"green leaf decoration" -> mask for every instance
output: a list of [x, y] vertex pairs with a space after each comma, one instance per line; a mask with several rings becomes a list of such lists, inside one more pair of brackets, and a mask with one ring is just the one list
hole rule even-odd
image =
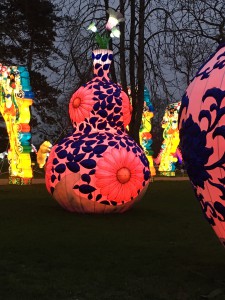
[[95, 40], [97, 44], [98, 44], [101, 49], [106, 49], [108, 48], [108, 44], [110, 39], [110, 36], [106, 34], [102, 36], [99, 36], [101, 35], [97, 32], [95, 36]]

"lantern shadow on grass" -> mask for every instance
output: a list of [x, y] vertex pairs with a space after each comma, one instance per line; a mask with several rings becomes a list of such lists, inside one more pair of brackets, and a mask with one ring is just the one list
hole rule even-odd
[[224, 299], [224, 250], [208, 224], [202, 221], [202, 214], [191, 187], [189, 181], [175, 182], [156, 181], [152, 184], [142, 200], [132, 210], [120, 215], [82, 215], [69, 213], [61, 208], [48, 194], [44, 185], [18, 186], [0, 186], [0, 286], [0, 299], [74, 299], [85, 300], [104, 299], [145, 300], [149, 299], [158, 300], [168, 299], [193, 300], [209, 295], [213, 291], [217, 291], [219, 296], [212, 299]]

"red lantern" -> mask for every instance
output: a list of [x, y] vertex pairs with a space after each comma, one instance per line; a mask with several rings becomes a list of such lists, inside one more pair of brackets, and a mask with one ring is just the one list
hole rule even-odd
[[225, 245], [225, 45], [222, 45], [199, 70], [187, 89], [182, 101], [179, 118], [180, 138], [183, 159], [186, 166], [187, 172], [194, 187], [197, 198], [205, 215], [221, 242]]

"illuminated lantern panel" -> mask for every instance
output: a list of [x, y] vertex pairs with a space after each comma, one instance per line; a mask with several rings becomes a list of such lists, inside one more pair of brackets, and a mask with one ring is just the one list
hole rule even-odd
[[211, 225], [221, 242], [225, 245], [225, 62], [225, 45], [223, 44], [198, 71], [195, 77], [188, 87], [185, 94], [182, 99], [182, 103], [180, 111], [180, 119], [179, 123], [180, 133], [180, 142], [183, 158], [187, 172], [195, 190], [195, 193], [205, 216]]
[[144, 150], [149, 163], [150, 172], [151, 176], [155, 176], [156, 175], [156, 171], [154, 166], [153, 157], [154, 151], [153, 153], [152, 147], [153, 139], [152, 141], [151, 128], [152, 128], [151, 121], [154, 115], [154, 111], [152, 103], [150, 99], [150, 95], [148, 90], [145, 86], [144, 93], [144, 105], [142, 117], [142, 121], [139, 133], [140, 141], [140, 143]]
[[162, 122], [162, 128], [164, 129], [163, 134], [163, 141], [160, 152], [158, 156], [155, 160], [156, 163], [160, 165], [158, 169], [161, 175], [168, 176], [175, 176], [176, 164], [178, 161], [181, 162], [182, 158], [180, 151], [178, 147], [180, 141], [179, 137], [178, 120], [178, 113], [180, 108], [181, 102], [176, 102], [178, 103], [173, 103], [167, 106]]
[[32, 104], [34, 95], [31, 89], [28, 70], [24, 67], [8, 66], [2, 66], [0, 63], [0, 111], [5, 121], [8, 134], [10, 147], [8, 151], [9, 171], [9, 184], [30, 184], [33, 176], [31, 165], [31, 160], [30, 156], [31, 148], [31, 142], [30, 144], [31, 136], [29, 123], [30, 121], [30, 107]]
[[131, 107], [128, 96], [122, 90], [120, 86], [112, 82], [108, 77], [110, 64], [113, 57], [112, 50], [93, 50], [94, 78], [78, 89], [73, 95], [70, 100], [69, 107], [69, 114], [74, 127], [74, 132], [63, 139], [52, 148], [46, 165], [46, 185], [48, 190], [63, 208], [72, 212], [85, 213], [102, 213], [123, 212], [133, 206], [135, 202], [141, 199], [148, 186], [150, 174], [148, 161], [143, 151], [127, 133], [125, 127], [129, 124], [131, 117]]

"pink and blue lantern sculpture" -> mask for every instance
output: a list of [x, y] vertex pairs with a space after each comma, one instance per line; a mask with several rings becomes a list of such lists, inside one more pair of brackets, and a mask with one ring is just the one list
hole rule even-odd
[[110, 80], [109, 75], [110, 64], [113, 57], [112, 51], [104, 49], [93, 50], [94, 76], [92, 80], [82, 86], [73, 94], [69, 104], [69, 114], [74, 127], [74, 132], [63, 139], [57, 144], [52, 147], [46, 167], [46, 185], [48, 190], [58, 202], [63, 207], [68, 211], [82, 213], [102, 213], [123, 212], [132, 207], [135, 202], [141, 199], [148, 186], [150, 174], [148, 161], [143, 151], [127, 133], [125, 129], [129, 123], [131, 118], [131, 105], [128, 97], [121, 87]]
[[196, 196], [200, 204], [206, 218], [211, 225], [221, 242], [225, 245], [225, 45], [223, 44], [217, 50], [199, 70], [187, 89], [185, 94], [182, 99], [182, 103], [179, 116], [180, 142], [183, 159], [185, 163], [186, 169], [195, 191]]

